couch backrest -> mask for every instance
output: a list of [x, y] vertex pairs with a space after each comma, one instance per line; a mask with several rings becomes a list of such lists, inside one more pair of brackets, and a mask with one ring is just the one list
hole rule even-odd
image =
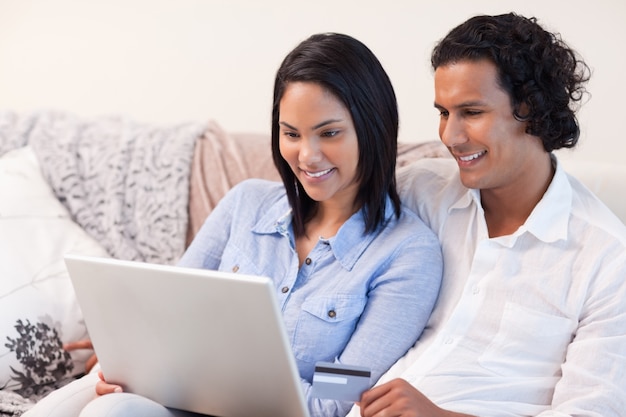
[[626, 224], [626, 165], [594, 161], [582, 161], [571, 159], [559, 159], [566, 171], [578, 179], [593, 192]]

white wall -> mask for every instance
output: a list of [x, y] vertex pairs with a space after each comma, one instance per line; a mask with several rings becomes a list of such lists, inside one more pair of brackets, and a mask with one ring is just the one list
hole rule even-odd
[[167, 124], [212, 118], [229, 131], [269, 132], [269, 116], [274, 73], [285, 54], [301, 40], [314, 32], [335, 31], [351, 34], [366, 43], [377, 55], [389, 73], [396, 89], [401, 115], [401, 141], [420, 141], [436, 139], [437, 114], [433, 107], [432, 75], [429, 66], [429, 54], [433, 44], [455, 25], [475, 14], [513, 11], [538, 17], [546, 27], [560, 32], [565, 40], [582, 54], [595, 72], [589, 87], [592, 97], [580, 113], [582, 128], [581, 147], [565, 157], [604, 160], [622, 164], [626, 149], [626, 137], [623, 133], [626, 55], [626, 0], [473, 0], [451, 0], [443, 2], [398, 0], [320, 0], [314, 1], [280, 0], [0, 0], [0, 109], [24, 111], [46, 108], [70, 111], [84, 117], [111, 113], [126, 114], [139, 121]]

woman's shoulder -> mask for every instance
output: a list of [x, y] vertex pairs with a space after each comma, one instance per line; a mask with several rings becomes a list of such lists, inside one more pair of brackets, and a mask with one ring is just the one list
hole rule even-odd
[[388, 214], [386, 223], [380, 226], [379, 232], [373, 235], [376, 242], [381, 242], [389, 249], [394, 246], [397, 247], [408, 247], [414, 244], [426, 244], [438, 245], [438, 241], [435, 234], [415, 211], [403, 204], [401, 204], [400, 212], [399, 216]]
[[421, 239], [425, 238], [437, 240], [436, 235], [418, 213], [404, 204], [402, 204], [400, 217], [397, 220], [395, 233], [401, 233], [409, 237]]
[[253, 178], [254, 179], [246, 179], [238, 183], [232, 187], [225, 197], [231, 204], [247, 206], [257, 208], [272, 206], [286, 199], [286, 192], [282, 182], [273, 181]]
[[233, 186], [229, 193], [234, 194], [251, 197], [271, 195], [284, 195], [286, 194], [283, 183], [264, 179], [250, 178], [242, 181]]

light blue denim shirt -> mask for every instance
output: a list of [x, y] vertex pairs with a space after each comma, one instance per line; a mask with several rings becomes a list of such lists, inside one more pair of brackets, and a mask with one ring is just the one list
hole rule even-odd
[[345, 416], [353, 403], [311, 397], [310, 392], [315, 363], [321, 361], [367, 366], [372, 369], [372, 384], [415, 343], [425, 326], [438, 296], [442, 274], [442, 257], [439, 243], [434, 233], [411, 211], [404, 209], [399, 219], [395, 217], [390, 199], [386, 206], [387, 224], [373, 232], [364, 235], [363, 210], [357, 212], [342, 226], [334, 237], [319, 240], [300, 268], [291, 223], [291, 210], [282, 183], [254, 179], [239, 183], [223, 198], [209, 217], [180, 261], [178, 265], [272, 277], [312, 416]]

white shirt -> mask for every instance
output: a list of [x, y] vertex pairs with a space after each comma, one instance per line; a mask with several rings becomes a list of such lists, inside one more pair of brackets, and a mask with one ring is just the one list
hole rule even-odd
[[[398, 177], [402, 201], [418, 213], [434, 229], [442, 243], [444, 258], [444, 280], [438, 303], [425, 331], [417, 344], [382, 377], [379, 383], [398, 377], [406, 379], [441, 408], [481, 416], [624, 416], [626, 412], [626, 226], [580, 182], [566, 174], [558, 163], [552, 183], [525, 223], [513, 235], [489, 238], [478, 191], [465, 188], [460, 182], [456, 162], [450, 158], [421, 160], [401, 170]], [[350, 415], [358, 416], [358, 408], [354, 407]]]

